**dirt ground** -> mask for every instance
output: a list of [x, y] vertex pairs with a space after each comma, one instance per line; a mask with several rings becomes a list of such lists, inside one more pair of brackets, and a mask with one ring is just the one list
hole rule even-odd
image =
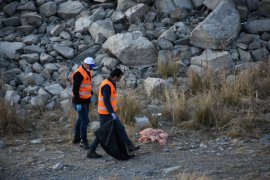
[[[229, 179], [270, 179], [270, 148], [269, 137], [262, 139], [245, 138], [233, 139], [215, 131], [203, 130], [196, 131], [175, 128], [171, 128], [168, 124], [164, 123], [160, 128], [169, 133], [168, 143], [164, 146], [154, 143], [141, 144], [137, 142], [141, 147], [134, 158], [127, 161], [119, 161], [114, 159], [108, 155], [99, 147], [98, 152], [104, 156], [100, 159], [87, 159], [86, 156], [87, 151], [72, 143], [72, 128], [70, 120], [63, 118], [58, 118], [57, 112], [40, 115], [38, 112], [30, 117], [34, 119], [34, 127], [22, 135], [12, 136], [4, 136], [1, 133], [0, 140], [6, 145], [0, 151], [0, 179], [21, 179], [58, 179], [138, 179]], [[134, 131], [129, 131], [134, 142], [138, 137]], [[93, 138], [92, 133], [89, 127], [88, 131], [90, 142]]]

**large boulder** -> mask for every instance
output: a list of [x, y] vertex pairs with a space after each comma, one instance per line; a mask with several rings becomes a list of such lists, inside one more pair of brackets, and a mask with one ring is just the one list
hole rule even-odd
[[218, 49], [223, 49], [233, 40], [237, 37], [241, 27], [239, 14], [232, 4], [225, 1], [222, 1], [218, 6], [209, 16], [192, 31], [191, 36], [190, 43], [195, 46], [203, 48]]
[[128, 9], [125, 13], [125, 15], [127, 19], [131, 24], [136, 23], [136, 21], [139, 21], [138, 17], [139, 18], [143, 16], [148, 12], [149, 8], [148, 6], [142, 3], [140, 3]]
[[232, 58], [228, 52], [226, 51], [222, 51], [222, 52], [210, 50], [206, 50], [201, 54], [203, 55], [192, 57], [191, 61], [191, 65], [195, 65], [203, 68], [206, 69], [213, 70], [211, 71], [217, 72], [221, 70], [225, 70], [229, 72], [231, 71], [233, 67], [233, 63]]
[[135, 68], [141, 67], [146, 67], [153, 66], [157, 65], [157, 51], [153, 43], [144, 37], [142, 37], [142, 33], [138, 31], [135, 31], [131, 33], [120, 33], [110, 37], [103, 45], [103, 48], [108, 49], [109, 49], [111, 53], [115, 55], [124, 65]]
[[79, 1], [67, 1], [67, 2], [60, 4], [57, 11], [58, 14], [61, 18], [66, 19], [74, 17], [79, 14], [84, 7]]
[[115, 32], [112, 21], [110, 18], [108, 18], [104, 20], [99, 20], [91, 24], [90, 28], [89, 26], [89, 31], [90, 33], [93, 38], [93, 39], [97, 39], [98, 38], [98, 34], [102, 34], [104, 37], [108, 38], [113, 35], [115, 34]]

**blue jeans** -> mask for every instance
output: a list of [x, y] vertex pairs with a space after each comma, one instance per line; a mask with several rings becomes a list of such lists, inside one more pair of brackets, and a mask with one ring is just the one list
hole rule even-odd
[[78, 112], [77, 110], [78, 116], [78, 118], [75, 125], [75, 138], [79, 138], [83, 141], [87, 141], [87, 128], [89, 123], [89, 119], [88, 115], [89, 111], [89, 104], [81, 104], [82, 106], [82, 110]]
[[[132, 143], [128, 137], [127, 133], [126, 132], [125, 128], [121, 121], [117, 118], [118, 119], [114, 120], [116, 122], [117, 128], [117, 129], [122, 140], [126, 145], [131, 145]], [[103, 115], [99, 114], [100, 126], [101, 126], [108, 121], [112, 119], [112, 117], [109, 113], [109, 115]], [[99, 145], [99, 142], [97, 138], [96, 137], [90, 146], [90, 150], [92, 151], [96, 151], [97, 146]]]

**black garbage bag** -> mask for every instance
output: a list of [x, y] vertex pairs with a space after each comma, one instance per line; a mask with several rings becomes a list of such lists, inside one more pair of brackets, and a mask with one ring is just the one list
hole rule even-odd
[[133, 157], [135, 156], [133, 155], [129, 155], [127, 152], [125, 145], [121, 139], [118, 131], [117, 130], [117, 126], [114, 120], [110, 120], [104, 124], [97, 130], [94, 133], [104, 151], [113, 157], [119, 160], [127, 160]]

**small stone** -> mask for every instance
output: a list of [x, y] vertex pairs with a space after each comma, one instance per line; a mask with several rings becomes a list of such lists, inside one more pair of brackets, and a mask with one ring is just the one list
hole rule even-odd
[[40, 138], [30, 141], [32, 144], [40, 144], [42, 142], [42, 138]]
[[63, 163], [58, 163], [56, 164], [52, 167], [54, 171], [55, 170], [60, 170], [64, 168], [64, 167]]

